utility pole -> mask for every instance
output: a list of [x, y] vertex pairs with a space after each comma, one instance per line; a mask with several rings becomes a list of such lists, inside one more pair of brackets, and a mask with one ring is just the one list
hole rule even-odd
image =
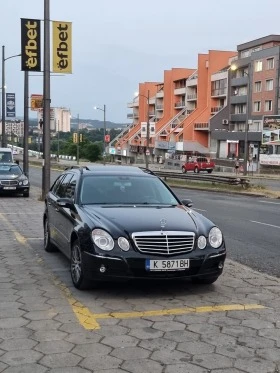
[[103, 138], [104, 143], [103, 143], [104, 145], [103, 160], [104, 166], [106, 163], [106, 157], [105, 159], [106, 155], [106, 105], [104, 104], [103, 108], [103, 112], [104, 116], [103, 119], [104, 135], [104, 140]]
[[23, 170], [27, 177], [29, 173], [29, 169], [28, 148], [28, 144], [29, 124], [29, 75], [28, 71], [24, 71], [24, 129], [23, 150]]
[[150, 135], [150, 129], [149, 112], [149, 91], [148, 89], [147, 98], [147, 134], [146, 147], [145, 162], [145, 166], [147, 170], [149, 167], [149, 153]]
[[5, 117], [6, 116], [5, 111], [6, 111], [5, 104], [5, 47], [3, 44], [2, 49], [2, 147], [6, 147], [7, 146], [6, 139]]
[[80, 137], [79, 128], [79, 114], [77, 114], [77, 122], [78, 120], [77, 127], [77, 165], [79, 165], [79, 148], [80, 140], [79, 135]]
[[43, 111], [43, 147], [42, 182], [42, 199], [44, 199], [50, 188], [50, 101], [51, 103], [50, 94], [50, 7], [49, 0], [44, 0], [44, 69], [43, 76], [44, 74], [43, 83], [43, 100], [44, 104]]
[[59, 141], [60, 143], [60, 139], [59, 135], [60, 137], [59, 130], [59, 120], [57, 120], [57, 162], [59, 162], [59, 158], [60, 146]]

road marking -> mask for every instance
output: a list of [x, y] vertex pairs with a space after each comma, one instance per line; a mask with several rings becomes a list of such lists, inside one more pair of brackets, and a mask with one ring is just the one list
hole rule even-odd
[[194, 210], [198, 211], [207, 212], [207, 210], [205, 210], [197, 208], [191, 208]]
[[271, 227], [280, 229], [280, 226], [278, 226], [274, 225], [261, 222], [257, 221], [250, 220], [250, 222], [262, 225], [269, 226]]
[[264, 201], [260, 201], [260, 203], [274, 204], [279, 205], [280, 205], [280, 202], [276, 202]]

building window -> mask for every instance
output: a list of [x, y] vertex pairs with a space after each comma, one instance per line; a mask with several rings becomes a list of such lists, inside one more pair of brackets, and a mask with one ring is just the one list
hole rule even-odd
[[256, 61], [255, 62], [255, 72], [263, 71], [262, 70], [262, 61], [260, 60]]
[[251, 50], [244, 50], [246, 51], [241, 51], [241, 58], [245, 58], [250, 56], [251, 54]]
[[267, 69], [269, 70], [270, 69], [274, 69], [274, 58], [268, 58], [267, 61]]
[[262, 88], [262, 82], [260, 81], [256, 81], [258, 82], [255, 82], [254, 88], [254, 92], [261, 92]]
[[254, 112], [260, 112], [261, 110], [261, 101], [255, 101], [254, 104]]
[[241, 105], [236, 105], [235, 108], [235, 114], [245, 114], [246, 112], [246, 104], [239, 104]]
[[272, 111], [272, 100], [268, 100], [266, 101], [265, 102], [265, 111], [267, 112], [268, 111]]
[[273, 89], [273, 79], [268, 79], [270, 80], [266, 80], [266, 91], [272, 91]]

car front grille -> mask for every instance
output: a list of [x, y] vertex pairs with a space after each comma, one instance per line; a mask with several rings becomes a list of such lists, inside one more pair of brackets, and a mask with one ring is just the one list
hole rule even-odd
[[132, 234], [132, 238], [137, 248], [140, 252], [145, 254], [160, 255], [167, 255], [165, 256], [177, 255], [187, 253], [193, 250], [194, 245], [195, 235], [193, 232], [169, 231], [152, 231], [150, 232], [136, 232]]
[[16, 180], [1, 180], [0, 183], [1, 185], [6, 186], [14, 186], [18, 185], [18, 181]]

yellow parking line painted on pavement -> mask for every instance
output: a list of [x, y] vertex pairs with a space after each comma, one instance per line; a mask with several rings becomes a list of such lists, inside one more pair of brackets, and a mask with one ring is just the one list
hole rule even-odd
[[258, 309], [264, 309], [267, 307], [257, 304], [247, 304], [243, 305], [239, 304], [233, 304], [229, 305], [208, 306], [196, 307], [187, 307], [183, 308], [167, 309], [147, 311], [125, 312], [118, 312], [95, 314], [91, 315], [96, 319], [103, 319], [116, 318], [120, 319], [133, 318], [138, 318], [150, 316], [157, 316], [176, 315], [180, 315], [194, 313], [220, 312], [233, 311], [240, 311]]

